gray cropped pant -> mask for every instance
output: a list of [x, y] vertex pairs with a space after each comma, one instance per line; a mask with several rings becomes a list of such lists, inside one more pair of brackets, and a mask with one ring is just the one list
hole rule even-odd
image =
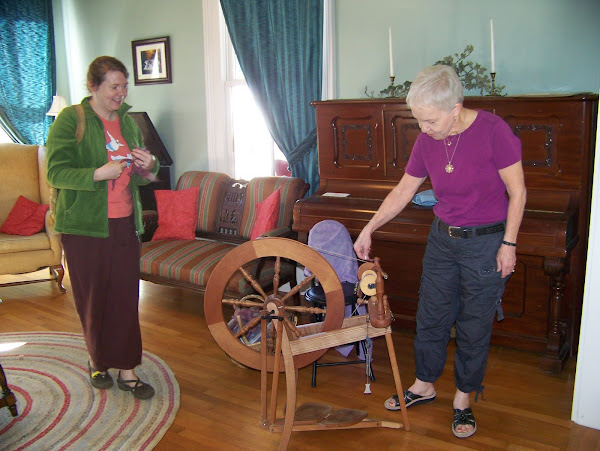
[[452, 326], [456, 322], [456, 345], [454, 375], [457, 388], [466, 393], [480, 390], [485, 373], [494, 316], [499, 307], [508, 276], [504, 280], [496, 269], [496, 255], [504, 235], [502, 232], [468, 238], [453, 238], [438, 228], [437, 216], [432, 225], [424, 258], [417, 316], [417, 334], [414, 345], [417, 378], [426, 382], [435, 382], [442, 374], [446, 361], [448, 343]]

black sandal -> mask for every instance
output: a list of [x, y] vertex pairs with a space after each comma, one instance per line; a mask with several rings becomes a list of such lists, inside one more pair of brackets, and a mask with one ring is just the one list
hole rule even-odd
[[102, 390], [110, 389], [114, 384], [113, 379], [107, 371], [97, 371], [92, 368], [89, 359], [87, 363], [88, 367], [88, 371], [91, 385], [95, 388]]
[[[430, 403], [434, 401], [436, 397], [436, 392], [430, 395], [421, 395], [415, 394], [408, 390], [405, 390], [403, 394], [406, 408], [417, 405], [422, 404], [426, 404]], [[393, 395], [393, 396], [385, 401], [384, 405], [386, 409], [394, 411], [401, 409], [397, 393]]]
[[[455, 436], [459, 438], [466, 438], [472, 436], [476, 432], [477, 428], [476, 422], [472, 411], [470, 407], [463, 410], [458, 409], [454, 409], [454, 418], [452, 426], [452, 430]], [[459, 426], [469, 426], [467, 425], [473, 426], [473, 429], [471, 430], [459, 432], [456, 428]]]
[[[144, 400], [152, 398], [154, 396], [155, 392], [154, 388], [150, 385], [141, 381], [140, 379], [132, 380], [122, 380], [119, 371], [119, 375], [117, 379], [117, 384], [119, 389], [123, 391], [130, 391], [135, 398]], [[128, 384], [135, 384], [132, 386]]]

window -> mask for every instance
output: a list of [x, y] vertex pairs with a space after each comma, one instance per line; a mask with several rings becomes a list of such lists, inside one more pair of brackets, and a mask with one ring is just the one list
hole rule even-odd
[[285, 161], [284, 156], [272, 139], [262, 115], [249, 90], [231, 44], [218, 0], [203, 0], [204, 23], [206, 83], [209, 153], [209, 170], [228, 173], [236, 178], [249, 179], [253, 177], [275, 175], [276, 160]]
[[[226, 173], [237, 178], [249, 179], [255, 176], [283, 174], [287, 166], [284, 155], [273, 141], [260, 112], [248, 88], [233, 49], [226, 27], [219, 0], [203, 0], [204, 55], [205, 59], [208, 148], [209, 156], [209, 170]], [[324, 40], [323, 99], [334, 98], [335, 89], [334, 56], [334, 0], [324, 0]]]
[[275, 160], [285, 161], [285, 157], [272, 138], [261, 112], [248, 87], [233, 48], [231, 41], [226, 32], [226, 43], [225, 47], [226, 61], [226, 78], [225, 83], [227, 112], [226, 131], [229, 143], [228, 148], [233, 149], [234, 177], [248, 180], [253, 177], [275, 175]]
[[9, 136], [4, 130], [1, 126], [0, 129], [0, 143], [13, 143], [13, 141]]

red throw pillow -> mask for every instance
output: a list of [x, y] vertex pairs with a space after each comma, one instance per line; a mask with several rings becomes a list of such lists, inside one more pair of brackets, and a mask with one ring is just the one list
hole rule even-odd
[[13, 235], [30, 236], [35, 234], [43, 230], [45, 223], [45, 215], [49, 208], [49, 205], [41, 205], [22, 196], [19, 196], [5, 221], [0, 229], [0, 232]]
[[276, 228], [278, 223], [281, 198], [281, 190], [280, 188], [261, 202], [256, 205], [255, 214], [255, 221], [252, 229], [250, 238], [253, 240], [265, 233]]
[[158, 226], [152, 238], [152, 241], [168, 239], [189, 240], [195, 239], [195, 233], [197, 220], [198, 206], [199, 187], [195, 187], [181, 190], [155, 190], [156, 199], [158, 214]]

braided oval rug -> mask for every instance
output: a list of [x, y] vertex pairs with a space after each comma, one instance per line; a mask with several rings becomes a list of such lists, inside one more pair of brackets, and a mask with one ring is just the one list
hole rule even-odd
[[[158, 443], [172, 423], [179, 408], [180, 398], [179, 386], [173, 373], [163, 360], [148, 352], [143, 352], [142, 365], [136, 369], [136, 374], [155, 388], [156, 394], [152, 399], [140, 401], [134, 398], [130, 393], [119, 390], [116, 385], [117, 370], [109, 370], [115, 381], [115, 386], [107, 390], [96, 390], [91, 387], [87, 370], [88, 355], [82, 335], [69, 333], [32, 332], [0, 334], [0, 362], [4, 369], [8, 385], [17, 398], [18, 416], [13, 418], [7, 408], [0, 408], [0, 450], [150, 450]], [[11, 350], [2, 350], [10, 344], [26, 343]]]

